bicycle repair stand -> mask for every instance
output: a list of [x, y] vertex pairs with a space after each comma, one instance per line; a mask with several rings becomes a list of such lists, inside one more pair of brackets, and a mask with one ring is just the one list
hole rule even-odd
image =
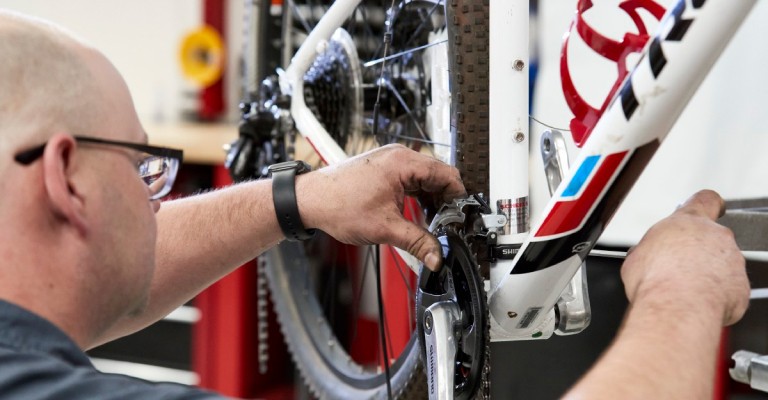
[[[742, 251], [768, 251], [768, 199], [751, 199], [747, 200], [734, 200], [726, 202], [726, 214], [717, 221], [730, 229], [734, 232], [736, 241]], [[734, 380], [748, 385], [752, 388], [759, 391], [768, 392], [768, 355], [762, 355], [744, 350], [740, 350], [731, 355], [735, 365], [729, 370], [731, 376]]]
[[731, 377], [735, 380], [742, 383], [750, 385], [751, 388], [765, 392], [768, 392], [768, 356], [741, 350], [733, 354], [732, 358], [735, 362], [735, 366], [729, 370]]

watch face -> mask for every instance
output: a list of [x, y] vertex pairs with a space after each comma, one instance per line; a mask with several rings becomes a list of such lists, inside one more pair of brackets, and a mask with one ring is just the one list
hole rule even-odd
[[312, 168], [309, 164], [302, 160], [298, 160], [296, 161], [299, 165], [297, 170], [297, 174], [301, 174], [307, 172], [311, 172]]
[[280, 163], [274, 164], [268, 167], [269, 172], [271, 173], [290, 170], [295, 170], [297, 175], [300, 174], [311, 171], [311, 167], [306, 162], [299, 160], [295, 160], [293, 161], [288, 161]]

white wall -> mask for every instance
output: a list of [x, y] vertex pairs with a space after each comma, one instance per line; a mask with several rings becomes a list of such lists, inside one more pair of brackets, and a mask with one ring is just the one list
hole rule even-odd
[[[52, 21], [69, 29], [105, 53], [123, 75], [132, 93], [139, 116], [145, 124], [172, 123], [179, 120], [181, 109], [195, 107], [195, 100], [183, 94], [196, 89], [194, 85], [184, 80], [179, 66], [178, 51], [183, 36], [202, 24], [202, 0], [67, 0], [63, 1], [45, 0], [0, 0], [0, 7], [36, 16]], [[230, 15], [227, 35], [232, 44], [230, 54], [234, 60], [239, 52], [242, 1], [228, 1], [227, 7]], [[229, 101], [229, 109], [236, 110], [236, 99], [239, 94], [235, 88], [228, 88], [228, 95], [235, 98]], [[229, 68], [228, 83], [235, 84], [236, 68]]]
[[[635, 244], [651, 224], [665, 216], [695, 191], [704, 188], [716, 189], [726, 198], [761, 196], [768, 197], [768, 159], [765, 155], [768, 144], [768, 75], [765, 68], [768, 63], [768, 49], [763, 43], [768, 34], [768, 3], [759, 0], [750, 15], [696, 94], [603, 236], [603, 241], [615, 244]], [[567, 128], [571, 115], [563, 99], [559, 76], [559, 62], [561, 41], [575, 10], [576, 0], [542, 0], [539, 33], [541, 37], [541, 70], [533, 112], [535, 117], [552, 125]], [[605, 98], [605, 81], [612, 84], [615, 77], [599, 58], [588, 54], [572, 62], [580, 65], [577, 87], [588, 92], [588, 99]], [[630, 20], [620, 11], [598, 19], [587, 20], [594, 26], [612, 37], [634, 27]], [[535, 171], [541, 171], [540, 157], [530, 167]], [[539, 191], [533, 200], [539, 202], [548, 195]], [[598, 7], [618, 0], [594, 1]], [[542, 127], [534, 122], [532, 132], [540, 133]], [[662, 4], [669, 5], [672, 0], [660, 0]], [[533, 136], [531, 143], [538, 143], [538, 136]]]

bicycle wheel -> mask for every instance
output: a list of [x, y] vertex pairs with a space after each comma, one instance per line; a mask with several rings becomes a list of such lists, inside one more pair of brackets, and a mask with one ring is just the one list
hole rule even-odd
[[[306, 75], [304, 92], [307, 104], [336, 141], [351, 155], [379, 145], [398, 142], [458, 166], [471, 193], [487, 193], [487, 162], [488, 0], [449, 0], [447, 5], [440, 1], [398, 1], [392, 10], [389, 1], [363, 1], [345, 27], [346, 33], [337, 34]], [[311, 391], [320, 398], [387, 398], [387, 380], [381, 356], [377, 324], [385, 325], [391, 363], [389, 381], [395, 398], [424, 398], [427, 389], [416, 332], [414, 294], [417, 278], [388, 247], [380, 250], [394, 264], [381, 267], [381, 273], [396, 276], [383, 283], [398, 287], [406, 299], [387, 298], [383, 314], [367, 312], [375, 247], [355, 248], [332, 244], [330, 238], [323, 235], [306, 244], [284, 243], [269, 252], [267, 273], [273, 301], [283, 333], [294, 360]], [[294, 18], [282, 21], [285, 27], [300, 29], [284, 33], [283, 37], [301, 41], [302, 29], [311, 29], [313, 15], [322, 15], [325, 5], [309, 0], [305, 3], [287, 2], [286, 7]], [[393, 21], [391, 54], [398, 56], [384, 61], [381, 38], [384, 33], [384, 21], [391, 15]], [[416, 202], [409, 202], [405, 212], [417, 219], [422, 215]], [[375, 317], [374, 326], [361, 321], [360, 314]], [[405, 328], [395, 327], [397, 316], [408, 319]], [[380, 103], [377, 124], [372, 104]], [[379, 85], [384, 95], [378, 96]]]

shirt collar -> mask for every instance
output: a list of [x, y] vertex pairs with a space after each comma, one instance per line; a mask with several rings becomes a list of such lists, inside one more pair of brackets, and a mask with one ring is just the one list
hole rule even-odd
[[92, 365], [88, 358], [72, 339], [60, 329], [47, 320], [19, 306], [4, 300], [0, 299], [0, 346], [22, 352], [46, 353], [75, 365]]

